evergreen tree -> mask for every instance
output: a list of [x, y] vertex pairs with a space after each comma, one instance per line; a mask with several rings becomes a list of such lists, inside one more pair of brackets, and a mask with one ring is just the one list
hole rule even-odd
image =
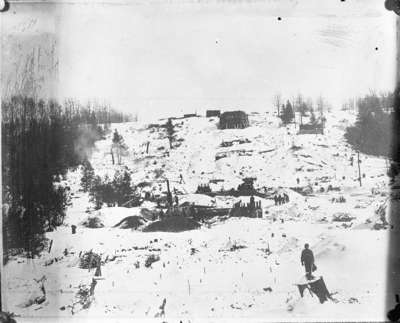
[[383, 110], [383, 102], [380, 97], [373, 93], [358, 100], [357, 104], [358, 110], [357, 120], [354, 126], [349, 127], [346, 129], [345, 138], [355, 149], [368, 154], [388, 156], [391, 150], [391, 136], [393, 120], [393, 113], [385, 113]]
[[284, 124], [287, 124], [293, 121], [294, 117], [294, 113], [293, 108], [290, 102], [288, 100], [286, 104], [286, 105], [282, 112], [281, 118]]
[[90, 201], [94, 203], [96, 209], [100, 209], [103, 205], [103, 204], [107, 204], [107, 206], [115, 206], [116, 204], [120, 206], [127, 202], [131, 199], [133, 192], [131, 185], [131, 176], [129, 170], [122, 171], [116, 171], [112, 181], [106, 176], [103, 181], [98, 175], [94, 178], [92, 187], [90, 191]]
[[132, 194], [131, 181], [131, 177], [130, 173], [126, 170], [122, 172], [117, 171], [114, 176], [113, 183], [113, 187], [115, 192], [116, 200], [117, 205], [121, 205], [129, 200]]
[[94, 170], [90, 162], [86, 159], [85, 159], [84, 163], [83, 161], [82, 172], [81, 185], [83, 189], [84, 192], [86, 192], [90, 191], [92, 185], [94, 180]]
[[92, 185], [90, 192], [90, 201], [94, 203], [95, 204], [95, 208], [96, 210], [100, 209], [103, 205], [104, 201], [104, 194], [103, 183], [100, 176], [95, 176]]
[[115, 155], [118, 164], [121, 164], [121, 157], [125, 154], [127, 153], [127, 147], [122, 136], [120, 135], [116, 129], [115, 130], [113, 136], [111, 150], [113, 165], [115, 161], [114, 158]]
[[1, 147], [2, 157], [2, 187], [3, 203], [5, 210], [3, 214], [3, 239], [5, 259], [12, 248], [20, 248], [32, 255], [39, 252], [43, 245], [43, 236], [44, 232], [53, 230], [56, 226], [62, 224], [65, 209], [69, 202], [69, 188], [59, 180], [65, 177], [67, 171], [80, 165], [87, 157], [94, 145], [95, 141], [99, 139], [97, 128], [98, 123], [116, 122], [121, 116], [108, 108], [92, 106], [85, 107], [72, 100], [66, 100], [63, 106], [54, 100], [45, 101], [23, 96], [15, 96], [2, 99], [2, 143]]
[[174, 132], [175, 134], [173, 123], [171, 118], [169, 118], [166, 124], [167, 137], [168, 137], [170, 148], [171, 149], [173, 148], [172, 144], [174, 137]]

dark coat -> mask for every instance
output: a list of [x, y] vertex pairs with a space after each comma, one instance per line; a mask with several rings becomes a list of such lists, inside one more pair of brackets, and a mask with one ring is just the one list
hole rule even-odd
[[313, 264], [314, 262], [314, 257], [313, 252], [309, 249], [304, 249], [302, 252], [301, 257], [301, 261], [302, 265], [307, 264]]

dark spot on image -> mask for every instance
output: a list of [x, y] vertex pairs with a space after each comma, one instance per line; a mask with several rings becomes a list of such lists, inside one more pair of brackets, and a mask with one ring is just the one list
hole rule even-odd
[[390, 11], [394, 11], [397, 15], [400, 15], [400, 1], [398, 0], [386, 0], [385, 3], [385, 8]]
[[277, 18], [279, 22], [280, 21], [283, 19], [280, 17]]
[[5, 1], [0, 1], [1, 5], [0, 6], [0, 12], [4, 12], [8, 11], [10, 7], [10, 2], [9, 4], [8, 0], [3, 0]]

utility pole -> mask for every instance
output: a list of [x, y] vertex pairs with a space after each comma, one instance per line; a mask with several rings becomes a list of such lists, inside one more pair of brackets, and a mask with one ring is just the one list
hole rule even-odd
[[112, 162], [113, 166], [115, 163], [113, 151], [112, 147], [111, 149], [110, 153], [111, 152]]
[[360, 188], [362, 185], [361, 177], [360, 162], [361, 164], [360, 157], [360, 153], [361, 152], [357, 151], [357, 158], [358, 158], [357, 162], [358, 164], [359, 178]]
[[169, 205], [172, 206], [172, 195], [170, 189], [169, 181], [170, 180], [166, 179], [167, 187], [167, 200]]

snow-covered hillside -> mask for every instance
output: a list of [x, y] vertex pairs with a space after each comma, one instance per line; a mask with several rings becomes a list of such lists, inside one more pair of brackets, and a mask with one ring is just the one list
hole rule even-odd
[[[295, 125], [280, 128], [279, 121], [272, 113], [254, 113], [249, 115], [250, 128], [218, 130], [218, 118], [197, 117], [173, 120], [176, 133], [175, 148], [170, 149], [164, 128], [136, 123], [116, 124], [111, 127], [121, 134], [129, 149], [128, 154], [122, 158], [122, 165], [113, 165], [110, 153], [111, 135], [96, 144], [97, 149], [90, 160], [96, 174], [113, 176], [116, 169], [127, 167], [132, 170], [132, 183], [149, 182], [143, 190], [156, 195], [165, 195], [167, 178], [181, 201], [218, 207], [231, 207], [240, 199], [248, 203], [250, 197], [208, 196], [195, 193], [198, 185], [210, 183], [212, 190], [237, 188], [247, 176], [256, 178], [254, 185], [259, 191], [282, 190], [289, 194], [290, 202], [278, 206], [270, 199], [256, 197], [262, 204], [263, 218], [213, 218], [199, 229], [180, 233], [148, 232], [115, 228], [115, 224], [127, 216], [140, 215], [155, 208], [155, 203], [145, 202], [139, 208], [106, 207], [94, 212], [86, 194], [80, 191], [80, 171], [69, 172], [68, 181], [74, 195], [63, 226], [47, 234], [47, 238], [53, 241], [51, 250], [34, 259], [15, 257], [5, 266], [7, 309], [24, 317], [92, 318], [99, 317], [120, 321], [130, 318], [160, 322], [217, 321], [243, 321], [356, 320], [385, 320], [386, 253], [389, 229], [374, 230], [381, 227], [380, 210], [384, 210], [390, 195], [386, 176], [387, 164], [386, 159], [360, 154], [361, 186], [358, 177], [357, 155], [343, 139], [344, 129], [356, 119], [350, 112], [337, 111], [328, 114], [325, 135], [298, 135]], [[316, 257], [317, 275], [322, 275], [333, 299], [323, 304], [306, 292], [302, 299], [295, 285], [305, 273], [300, 261], [300, 252], [308, 242]], [[79, 304], [71, 311], [80, 285], [90, 287], [95, 270], [79, 269], [79, 254], [90, 250], [99, 253], [104, 261], [101, 279], [97, 281], [92, 304], [86, 309], [79, 308]], [[21, 306], [39, 289], [35, 280], [45, 275], [46, 301], [39, 305]], [[101, 219], [105, 227], [93, 229], [82, 226], [82, 221], [88, 217], [89, 211]], [[151, 254], [160, 259], [147, 267], [146, 260]], [[70, 225], [77, 225], [77, 233], [72, 235]], [[310, 190], [310, 194], [300, 194], [300, 188]], [[342, 215], [349, 221], [337, 221]], [[341, 197], [345, 199], [343, 203], [336, 202]], [[147, 141], [150, 149], [146, 154]], [[232, 142], [230, 146], [221, 143]]]

